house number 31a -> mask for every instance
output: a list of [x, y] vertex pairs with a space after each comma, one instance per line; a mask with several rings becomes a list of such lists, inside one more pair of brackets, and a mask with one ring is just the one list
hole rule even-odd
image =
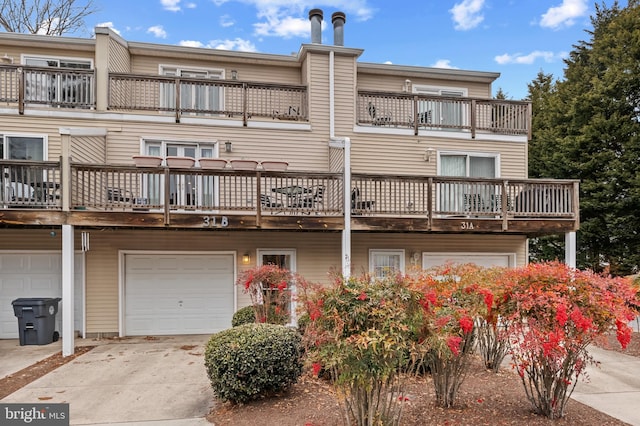
[[208, 216], [204, 216], [203, 219], [203, 223], [205, 227], [227, 227], [229, 223], [228, 224], [228, 219], [225, 215], [220, 218]]
[[472, 230], [474, 229], [474, 225], [473, 222], [461, 222], [461, 229], [466, 230]]

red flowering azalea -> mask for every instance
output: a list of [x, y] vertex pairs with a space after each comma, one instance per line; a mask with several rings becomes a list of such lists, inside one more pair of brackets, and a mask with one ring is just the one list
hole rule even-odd
[[617, 339], [624, 350], [630, 342], [631, 338], [631, 330], [626, 323], [621, 322], [623, 321], [616, 320], [617, 335]]
[[473, 319], [468, 316], [462, 316], [464, 317], [460, 318], [459, 323], [461, 328], [464, 333], [470, 333], [473, 329]]
[[560, 304], [556, 309], [556, 320], [560, 326], [564, 326], [566, 323], [568, 319], [567, 310], [566, 312], [566, 307], [564, 304]]
[[317, 377], [319, 374], [322, 368], [321, 364], [319, 363], [313, 363], [312, 366], [313, 371], [313, 375]]
[[493, 293], [488, 289], [484, 288], [482, 288], [478, 290], [479, 293], [483, 295], [484, 302], [487, 308], [487, 311], [491, 311], [493, 303], [494, 297]]
[[462, 341], [462, 338], [458, 336], [450, 336], [447, 340], [447, 345], [453, 354], [455, 356], [459, 355], [460, 351], [460, 345]]
[[367, 299], [367, 296], [365, 292], [361, 292], [359, 296], [358, 295], [357, 299], [363, 301]]

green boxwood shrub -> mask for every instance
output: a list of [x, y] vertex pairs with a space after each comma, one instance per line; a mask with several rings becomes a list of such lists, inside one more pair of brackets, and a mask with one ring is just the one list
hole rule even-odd
[[235, 312], [232, 318], [232, 326], [234, 327], [245, 324], [255, 323], [255, 311], [253, 306], [247, 306], [242, 308]]
[[301, 337], [295, 329], [268, 323], [252, 323], [231, 328], [213, 335], [207, 344], [205, 351], [205, 366], [214, 391], [219, 399], [235, 403], [249, 401], [262, 395], [281, 390], [296, 382], [302, 372], [301, 353], [302, 355]]

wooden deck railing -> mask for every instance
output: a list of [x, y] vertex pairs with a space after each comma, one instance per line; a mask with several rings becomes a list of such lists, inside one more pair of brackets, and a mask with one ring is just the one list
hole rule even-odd
[[356, 119], [358, 125], [413, 128], [416, 136], [420, 129], [441, 130], [463, 130], [471, 132], [473, 138], [480, 131], [511, 135], [526, 135], [530, 138], [531, 128], [531, 109], [530, 102], [501, 100], [494, 100], [401, 93], [392, 93], [365, 91], [358, 91]]
[[340, 174], [249, 171], [221, 171], [198, 169], [177, 169], [164, 167], [152, 168], [138, 168], [127, 166], [100, 166], [75, 164], [72, 168], [73, 191], [71, 205], [76, 209], [122, 210], [133, 211], [174, 210], [200, 212], [250, 212], [264, 214], [301, 214], [342, 215], [342, 178]]
[[[303, 215], [342, 216], [344, 212], [344, 188], [342, 175], [337, 173], [276, 172], [230, 170], [178, 169], [165, 167], [147, 168], [128, 166], [71, 164], [70, 208], [74, 210], [141, 212], [219, 212], [255, 215]], [[354, 173], [350, 189], [351, 211], [353, 217], [417, 218], [424, 219], [465, 217], [495, 219], [579, 219], [578, 182], [573, 180], [515, 179], [481, 179], [435, 176], [392, 176]], [[0, 190], [0, 208], [62, 209], [62, 183], [59, 163], [18, 160], [0, 160], [2, 175]]]
[[61, 198], [62, 192], [60, 166], [58, 162], [40, 162], [21, 160], [0, 160], [0, 169], [2, 173], [0, 179], [0, 205], [4, 208], [36, 208], [61, 209]]
[[493, 218], [515, 218], [519, 217], [542, 218], [578, 218], [578, 192], [577, 181], [532, 179], [522, 180], [496, 179], [479, 179], [437, 176], [433, 177], [399, 176], [353, 174], [351, 201], [352, 212], [357, 215], [374, 215], [404, 217], [432, 217], [465, 216]]
[[93, 70], [66, 69], [2, 64], [0, 68], [0, 102], [17, 105], [20, 114], [24, 113], [25, 105], [42, 105], [56, 107], [91, 109], [95, 107], [95, 76]]
[[174, 113], [178, 123], [183, 115], [205, 116], [219, 118], [242, 118], [245, 126], [249, 118], [262, 117], [283, 120], [308, 120], [307, 86], [244, 82], [228, 80], [122, 74], [111, 73], [109, 84], [109, 110], [146, 111], [162, 111]]

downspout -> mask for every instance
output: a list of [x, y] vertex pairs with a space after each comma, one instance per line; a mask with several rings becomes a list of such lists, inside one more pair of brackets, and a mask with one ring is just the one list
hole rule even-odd
[[342, 262], [343, 274], [344, 278], [349, 278], [351, 270], [351, 200], [350, 196], [351, 180], [351, 143], [349, 137], [345, 137], [344, 140], [344, 194], [344, 218], [345, 220], [344, 225], [342, 247], [343, 258]]
[[343, 161], [343, 192], [344, 198], [343, 202], [344, 208], [344, 227], [342, 233], [342, 274], [344, 278], [349, 278], [351, 270], [351, 218], [350, 199], [351, 177], [351, 150], [350, 137], [338, 138], [335, 135], [335, 55], [334, 51], [329, 51], [329, 98], [330, 120], [330, 141], [340, 141], [343, 151], [344, 158]]

